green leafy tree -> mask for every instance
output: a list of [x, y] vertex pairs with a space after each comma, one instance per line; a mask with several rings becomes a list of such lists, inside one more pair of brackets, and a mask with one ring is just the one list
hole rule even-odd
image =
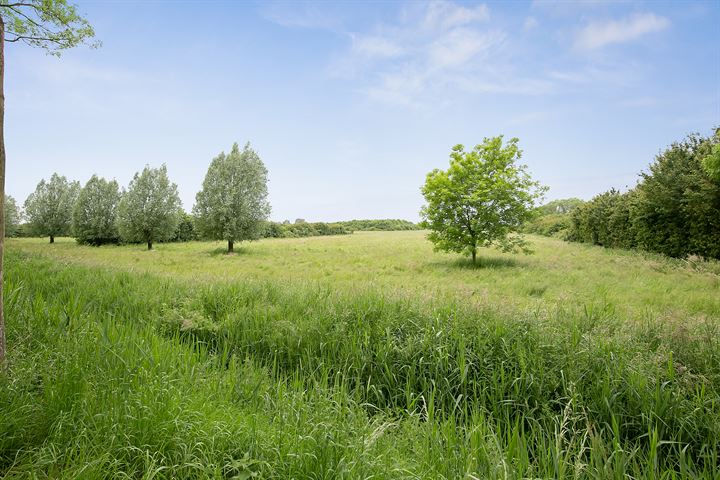
[[21, 218], [20, 213], [15, 200], [12, 196], [7, 196], [6, 194], [4, 205], [4, 233], [6, 237], [12, 237], [17, 234]]
[[55, 173], [51, 177], [49, 181], [41, 180], [32, 194], [26, 199], [24, 207], [31, 233], [40, 236], [49, 236], [51, 244], [56, 236], [67, 235], [71, 234], [73, 211], [80, 187], [77, 181], [69, 182], [66, 178]]
[[684, 257], [691, 254], [720, 259], [720, 181], [712, 179], [708, 174], [706, 159], [714, 148], [713, 139], [690, 134], [684, 141], [675, 143], [656, 157], [648, 172], [642, 172], [634, 207], [634, 221], [638, 236], [638, 243], [641, 248], [675, 257]]
[[494, 246], [505, 252], [522, 250], [529, 253], [526, 242], [518, 230], [523, 223], [531, 218], [535, 201], [541, 198], [546, 189], [530, 177], [525, 166], [517, 163], [521, 156], [517, 137], [503, 144], [503, 135], [486, 139], [470, 151], [466, 151], [463, 145], [454, 146], [450, 155], [450, 166], [447, 171], [436, 169], [428, 174], [422, 192], [427, 203], [421, 210], [424, 225], [432, 231], [428, 236], [438, 250], [470, 254], [475, 264], [478, 247]]
[[191, 215], [183, 211], [180, 214], [180, 219], [172, 238], [171, 241], [176, 242], [186, 242], [196, 240], [198, 240], [198, 236], [195, 227], [195, 221], [192, 215]]
[[120, 198], [120, 192], [118, 184], [115, 180], [108, 181], [94, 174], [80, 191], [74, 210], [73, 219], [73, 232], [79, 244], [99, 245], [107, 243], [117, 243], [119, 239], [117, 224], [117, 211]]
[[159, 241], [166, 241], [172, 238], [180, 221], [181, 205], [176, 184], [169, 182], [166, 165], [160, 167], [154, 170], [147, 165], [141, 173], [136, 173], [128, 188], [127, 192], [122, 195], [119, 206], [119, 229], [122, 240], [133, 242], [146, 242], [148, 250], [152, 249], [153, 243]]
[[262, 236], [266, 228], [265, 224], [271, 209], [267, 199], [267, 170], [257, 153], [247, 143], [241, 152], [236, 142], [228, 155], [222, 153], [212, 160], [203, 183], [202, 190], [196, 194], [196, 203], [193, 210], [196, 217], [199, 230], [205, 237], [228, 242], [228, 253], [233, 251], [235, 241], [245, 241], [256, 240]]
[[[4, 203], [0, 210], [0, 260], [0, 366], [4, 364], [5, 352], [5, 339], [3, 297], [4, 225], [5, 176], [6, 154], [4, 140], [4, 114], [5, 102], [4, 89], [5, 43], [15, 43], [19, 42], [44, 49], [50, 54], [58, 56], [62, 50], [82, 44], [94, 36], [94, 32], [88, 21], [79, 15], [75, 6], [68, 4], [66, 0], [26, 0], [16, 1], [0, 0], [0, 202]], [[99, 46], [98, 42], [91, 46]]]
[[714, 144], [710, 148], [710, 152], [703, 160], [703, 165], [709, 177], [715, 181], [720, 182], [720, 128], [716, 129], [714, 137], [710, 142]]

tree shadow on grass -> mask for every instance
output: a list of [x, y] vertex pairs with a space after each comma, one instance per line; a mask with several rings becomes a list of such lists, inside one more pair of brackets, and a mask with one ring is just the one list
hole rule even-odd
[[520, 268], [526, 266], [526, 262], [513, 258], [497, 256], [478, 256], [474, 264], [470, 258], [460, 258], [452, 260], [444, 260], [432, 262], [428, 264], [434, 268], [454, 269], [473, 270], [493, 269]]
[[211, 257], [224, 256], [230, 257], [235, 256], [248, 256], [253, 254], [252, 250], [248, 248], [242, 247], [235, 247], [232, 253], [227, 251], [227, 245], [223, 247], [218, 247], [207, 252]]

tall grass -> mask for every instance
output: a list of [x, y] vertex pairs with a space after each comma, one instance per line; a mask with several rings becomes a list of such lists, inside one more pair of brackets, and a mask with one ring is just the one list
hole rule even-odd
[[301, 285], [278, 282], [231, 282], [195, 286], [145, 274], [115, 272], [61, 264], [50, 259], [10, 251], [6, 281], [10, 355], [9, 368], [0, 381], [0, 470], [8, 478], [465, 478], [712, 478], [717, 473], [720, 432], [720, 338], [717, 319], [677, 326], [660, 323], [651, 316], [643, 323], [625, 321], [608, 305], [553, 311], [552, 316], [467, 306], [449, 299], [424, 304], [367, 289], [358, 293], [316, 284]]

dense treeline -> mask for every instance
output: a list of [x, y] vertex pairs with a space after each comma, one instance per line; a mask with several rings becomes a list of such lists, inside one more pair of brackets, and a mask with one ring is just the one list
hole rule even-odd
[[337, 223], [311, 222], [297, 222], [293, 224], [285, 223], [270, 222], [267, 226], [265, 233], [265, 237], [272, 238], [288, 238], [351, 234], [352, 230], [347, 229], [344, 225]]
[[696, 255], [707, 258], [720, 258], [720, 176], [717, 169], [720, 159], [720, 128], [712, 137], [690, 136], [683, 141], [674, 143], [666, 150], [658, 155], [648, 172], [643, 172], [636, 187], [624, 193], [612, 189], [595, 197], [572, 212], [567, 236], [568, 240], [621, 248], [634, 248], [656, 252], [675, 257]]
[[354, 220], [339, 222], [337, 224], [342, 225], [347, 229], [354, 231], [390, 231], [413, 230], [418, 230], [420, 227], [416, 224], [407, 220], [397, 219], [378, 219], [374, 220], [368, 219], [362, 220]]

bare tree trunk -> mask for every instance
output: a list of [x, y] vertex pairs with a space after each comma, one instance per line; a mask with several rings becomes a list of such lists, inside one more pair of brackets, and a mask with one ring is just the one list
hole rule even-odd
[[49, 243], [53, 244], [54, 242], [54, 236], [52, 235], [50, 235]]
[[5, 167], [6, 159], [4, 139], [4, 109], [5, 105], [4, 92], [4, 55], [5, 25], [0, 15], [0, 368], [4, 368], [5, 362], [6, 350], [3, 291], [4, 279], [4, 267], [3, 263], [4, 253], [5, 221], [4, 215], [5, 203]]
[[475, 264], [476, 262], [476, 249], [477, 248], [473, 247], [472, 252], [472, 263]]
[[148, 250], [152, 250], [152, 241], [148, 241], [147, 244], [147, 248]]
[[233, 252], [234, 244], [233, 240], [228, 240], [228, 253], [232, 253]]

